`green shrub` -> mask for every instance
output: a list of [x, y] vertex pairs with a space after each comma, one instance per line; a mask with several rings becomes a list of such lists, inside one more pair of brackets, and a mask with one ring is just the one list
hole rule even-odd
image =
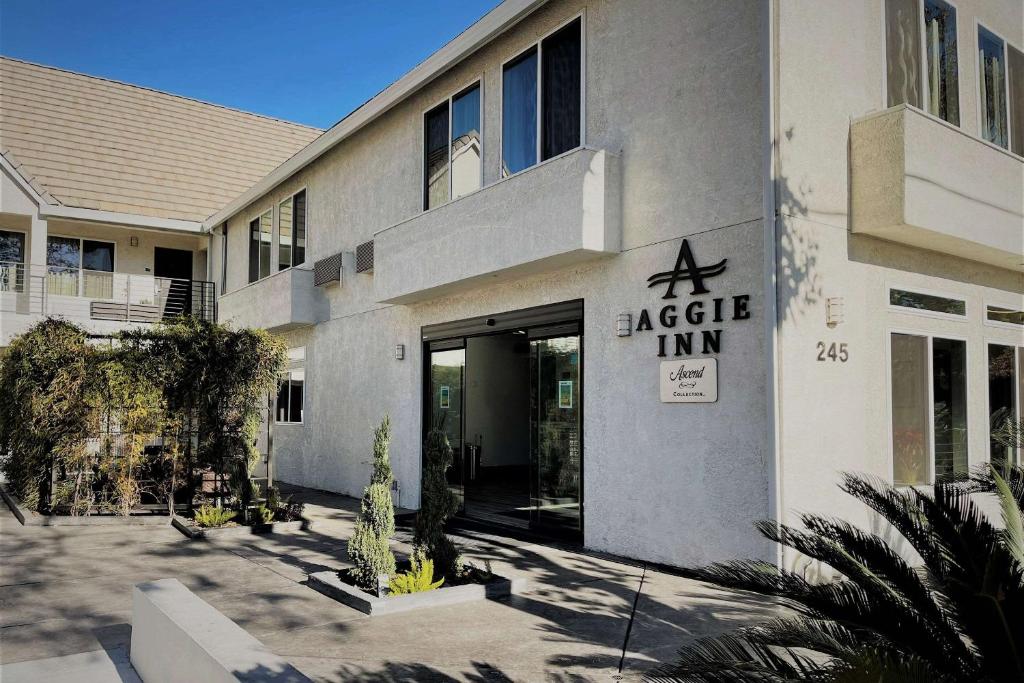
[[416, 518], [415, 527], [414, 546], [422, 549], [426, 557], [432, 560], [442, 576], [454, 581], [462, 572], [463, 565], [459, 550], [444, 532], [446, 521], [458, 511], [458, 500], [447, 483], [446, 472], [453, 462], [453, 452], [445, 432], [439, 429], [433, 429], [428, 433], [424, 447], [425, 453], [421, 506]]
[[443, 577], [437, 581], [433, 581], [434, 571], [434, 565], [432, 560], [426, 558], [421, 551], [414, 551], [410, 559], [411, 570], [393, 577], [389, 580], [389, 589], [392, 594], [409, 594], [433, 590], [441, 586], [445, 582]]
[[348, 556], [354, 567], [348, 572], [359, 587], [372, 592], [377, 592], [379, 575], [395, 573], [395, 559], [388, 543], [395, 530], [394, 513], [390, 491], [392, 475], [389, 459], [390, 423], [387, 416], [375, 431], [373, 449], [373, 471], [370, 484], [365, 488], [354, 533], [348, 544]]
[[237, 513], [224, 508], [208, 505], [203, 505], [195, 511], [194, 519], [199, 526], [205, 528], [214, 528], [223, 526], [229, 522], [235, 517]]
[[260, 504], [256, 510], [256, 522], [264, 524], [269, 524], [274, 521], [275, 511], [267, 506]]

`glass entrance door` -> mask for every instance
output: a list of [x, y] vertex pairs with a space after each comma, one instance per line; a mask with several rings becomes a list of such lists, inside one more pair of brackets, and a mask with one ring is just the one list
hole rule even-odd
[[430, 404], [428, 429], [439, 429], [445, 432], [453, 451], [453, 463], [447, 473], [448, 484], [459, 499], [460, 510], [464, 508], [464, 488], [465, 466], [463, 435], [464, 429], [464, 412], [463, 401], [465, 382], [465, 348], [460, 339], [456, 347], [456, 342], [444, 342], [432, 345], [429, 354], [429, 398]]
[[575, 334], [531, 340], [531, 476], [531, 524], [554, 531], [575, 533], [581, 531], [581, 435], [580, 336]]

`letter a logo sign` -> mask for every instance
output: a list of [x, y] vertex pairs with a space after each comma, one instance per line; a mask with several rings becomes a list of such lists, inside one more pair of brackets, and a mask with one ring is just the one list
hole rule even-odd
[[[703, 294], [710, 292], [704, 285], [704, 279], [719, 275], [725, 271], [727, 259], [723, 259], [714, 265], [698, 267], [696, 263], [687, 240], [683, 239], [673, 270], [654, 274], [648, 278], [649, 288], [664, 284], [669, 284], [663, 299], [677, 298], [674, 289], [677, 282], [688, 280], [692, 282], [692, 295]], [[685, 264], [685, 268], [681, 267]]]

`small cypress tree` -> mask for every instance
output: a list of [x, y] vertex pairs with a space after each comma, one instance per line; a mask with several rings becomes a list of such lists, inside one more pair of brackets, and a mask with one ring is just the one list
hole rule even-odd
[[423, 496], [419, 513], [416, 518], [414, 543], [417, 548], [422, 548], [429, 559], [433, 560], [435, 569], [450, 581], [458, 577], [462, 570], [462, 560], [458, 549], [444, 532], [445, 523], [458, 509], [458, 499], [448, 486], [446, 472], [453, 462], [453, 452], [446, 434], [442, 429], [432, 429], [427, 436], [424, 448], [425, 454], [423, 481]]
[[365, 487], [355, 531], [348, 543], [348, 556], [354, 566], [349, 573], [361, 589], [377, 592], [379, 574], [395, 574], [395, 558], [389, 547], [389, 541], [395, 530], [394, 515], [390, 490], [393, 476], [389, 460], [390, 423], [386, 415], [379, 427], [375, 430], [373, 449], [373, 471], [369, 485]]

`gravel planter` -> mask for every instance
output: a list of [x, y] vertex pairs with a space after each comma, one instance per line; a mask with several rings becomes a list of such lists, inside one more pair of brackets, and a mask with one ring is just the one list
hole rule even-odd
[[165, 514], [139, 514], [126, 517], [111, 514], [74, 516], [70, 515], [45, 515], [22, 506], [17, 497], [7, 490], [5, 485], [0, 484], [0, 495], [20, 523], [25, 526], [122, 526], [135, 525], [166, 526], [170, 521], [170, 517]]
[[526, 578], [511, 579], [495, 575], [495, 579], [485, 584], [476, 583], [445, 587], [419, 593], [378, 597], [342, 581], [334, 570], [309, 574], [308, 586], [340, 602], [371, 616], [375, 616], [496, 598], [522, 593], [526, 587]]
[[176, 516], [171, 521], [172, 526], [191, 539], [199, 539], [210, 538], [214, 539], [242, 537], [275, 533], [285, 533], [310, 529], [312, 523], [307, 519], [285, 522], [277, 522], [247, 526], [243, 525], [228, 526], [215, 528], [203, 528], [193, 525], [190, 519]]

